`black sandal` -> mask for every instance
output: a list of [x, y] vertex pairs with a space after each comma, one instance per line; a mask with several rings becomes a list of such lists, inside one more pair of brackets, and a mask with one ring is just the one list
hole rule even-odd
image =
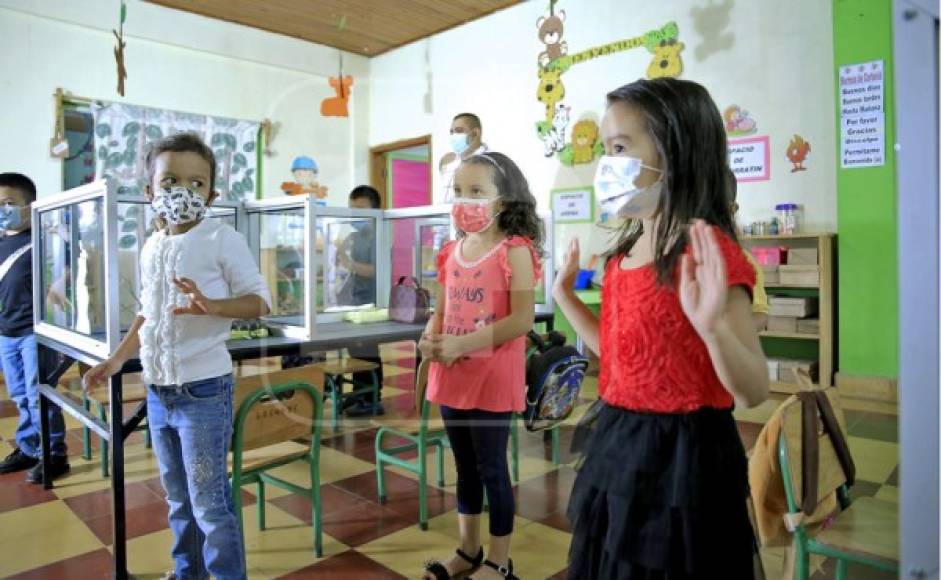
[[497, 571], [501, 575], [508, 580], [520, 580], [514, 573], [514, 568], [512, 559], [510, 559], [506, 567], [501, 566], [489, 560], [484, 560], [483, 565], [491, 568]]
[[456, 580], [465, 578], [478, 571], [484, 561], [484, 554], [482, 546], [476, 557], [472, 558], [460, 549], [456, 549], [456, 554], [462, 559], [472, 566], [470, 569], [458, 573], [452, 576], [441, 562], [433, 560], [425, 563], [425, 572], [428, 572], [435, 576], [435, 580]]

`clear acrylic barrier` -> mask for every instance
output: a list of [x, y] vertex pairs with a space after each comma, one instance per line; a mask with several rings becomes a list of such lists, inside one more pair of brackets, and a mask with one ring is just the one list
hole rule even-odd
[[[105, 358], [114, 350], [139, 310], [140, 274], [140, 252], [145, 241], [153, 232], [153, 213], [146, 198], [118, 195], [108, 180], [98, 181], [39, 200], [32, 205], [34, 261], [33, 271], [34, 291], [34, 325], [37, 333], [71, 345], [98, 358]], [[238, 205], [220, 202], [210, 209], [209, 219], [222, 219], [234, 226], [238, 226]]]
[[246, 234], [250, 246], [257, 257], [261, 272], [272, 293], [272, 313], [264, 320], [286, 336], [307, 339], [314, 337], [317, 322], [338, 322], [349, 311], [386, 306], [389, 285], [384, 282], [387, 264], [379, 258], [379, 245], [384, 238], [383, 211], [326, 207], [305, 195], [245, 202]]
[[[140, 310], [140, 257], [144, 244], [154, 231], [156, 215], [147, 199], [135, 196], [127, 196], [120, 195], [117, 199], [118, 257], [119, 284], [120, 326], [122, 332], [127, 331]], [[238, 230], [238, 221], [237, 217], [239, 204], [216, 200], [207, 212], [206, 219], [218, 219]]]
[[37, 334], [68, 343], [85, 352], [100, 358], [107, 357], [120, 340], [117, 300], [110, 304], [107, 296], [117, 296], [116, 196], [108, 182], [101, 180], [32, 203], [33, 283], [34, 326]]
[[434, 302], [438, 287], [437, 276], [437, 256], [445, 242], [455, 238], [450, 219], [450, 206], [427, 206], [395, 210], [389, 210], [385, 212], [388, 240], [385, 246], [391, 250], [388, 259], [390, 263], [389, 285], [394, 285], [403, 277], [412, 277], [419, 281], [421, 286], [428, 289]]

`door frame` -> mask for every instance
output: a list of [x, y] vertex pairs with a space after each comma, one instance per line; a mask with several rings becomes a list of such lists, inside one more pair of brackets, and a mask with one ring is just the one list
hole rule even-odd
[[380, 193], [381, 208], [388, 209], [390, 201], [387, 197], [387, 189], [388, 181], [386, 157], [388, 153], [418, 146], [427, 146], [429, 151], [429, 192], [433, 183], [433, 173], [432, 164], [430, 160], [434, 158], [433, 154], [431, 134], [402, 140], [390, 143], [378, 145], [370, 148], [369, 163], [370, 184]]
[[901, 578], [937, 579], [939, 551], [939, 426], [939, 329], [939, 261], [938, 102], [938, 7], [922, 0], [893, 0], [893, 52], [896, 136], [896, 173], [898, 197], [900, 365], [899, 370], [899, 409]]

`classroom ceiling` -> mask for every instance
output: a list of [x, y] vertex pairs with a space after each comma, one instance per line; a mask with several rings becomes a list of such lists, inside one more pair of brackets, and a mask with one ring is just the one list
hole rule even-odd
[[521, 2], [521, 0], [240, 0], [145, 0], [151, 3], [240, 24], [321, 44], [369, 57], [376, 56], [392, 49], [460, 25]]

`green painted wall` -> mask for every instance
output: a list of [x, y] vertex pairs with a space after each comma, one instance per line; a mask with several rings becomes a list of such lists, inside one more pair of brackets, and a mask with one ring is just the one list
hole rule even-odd
[[838, 235], [838, 287], [839, 372], [849, 375], [898, 377], [898, 280], [896, 195], [893, 102], [892, 24], [891, 2], [887, 0], [833, 0], [834, 42], [834, 71], [836, 82], [836, 108], [837, 156], [839, 160], [840, 110], [839, 67], [846, 65], [884, 59], [885, 121], [886, 164], [879, 167], [842, 170], [837, 163]]

